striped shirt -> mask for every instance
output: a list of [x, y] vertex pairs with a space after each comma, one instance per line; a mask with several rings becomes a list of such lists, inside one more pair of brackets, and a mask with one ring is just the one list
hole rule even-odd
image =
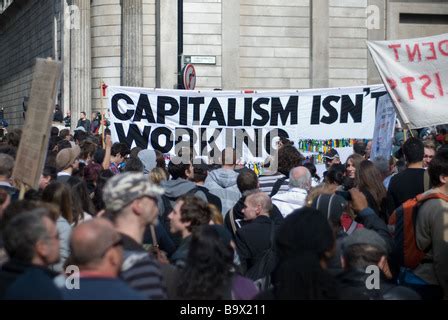
[[[260, 190], [270, 195], [271, 192], [274, 185], [278, 179], [283, 178], [286, 176], [280, 173], [278, 173], [274, 175], [260, 175], [259, 180]], [[278, 192], [279, 194], [285, 192], [289, 190], [289, 179], [286, 179], [282, 184]]]
[[121, 234], [123, 238], [124, 260], [120, 274], [120, 278], [128, 284], [132, 288], [141, 293], [149, 299], [152, 300], [156, 300], [167, 299], [167, 295], [160, 267], [157, 261], [150, 256], [148, 252], [145, 251], [141, 245], [127, 235]]

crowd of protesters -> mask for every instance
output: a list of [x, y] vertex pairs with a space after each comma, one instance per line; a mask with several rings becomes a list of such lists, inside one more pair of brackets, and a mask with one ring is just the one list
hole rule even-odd
[[[156, 150], [131, 148], [124, 143], [112, 143], [110, 133], [98, 134], [98, 116], [92, 113], [92, 122], [83, 113], [76, 130], [52, 128], [44, 167], [37, 190], [29, 189], [22, 200], [11, 177], [21, 133], [18, 129], [10, 131], [0, 149], [0, 299], [126, 299], [133, 300], [156, 299], [232, 299], [236, 300], [269, 299], [448, 299], [448, 202], [440, 198], [427, 200], [419, 208], [415, 224], [415, 240], [424, 257], [412, 271], [401, 263], [394, 254], [397, 240], [389, 224], [392, 213], [406, 201], [424, 193], [436, 193], [448, 196], [448, 136], [444, 128], [419, 130], [405, 140], [400, 130], [396, 131], [393, 154], [387, 158], [370, 158], [371, 143], [355, 142], [352, 153], [343, 165], [335, 148], [323, 155], [328, 170], [320, 178], [314, 164], [307, 162], [291, 141], [285, 138], [280, 140], [276, 157], [269, 160], [277, 165], [276, 170], [265, 170], [261, 176], [238, 164], [237, 152], [231, 148], [222, 149], [218, 163], [208, 164], [191, 157], [188, 149], [170, 157], [168, 164], [163, 154]], [[373, 265], [379, 270], [379, 286], [372, 289], [367, 284], [370, 273], [365, 270]]]

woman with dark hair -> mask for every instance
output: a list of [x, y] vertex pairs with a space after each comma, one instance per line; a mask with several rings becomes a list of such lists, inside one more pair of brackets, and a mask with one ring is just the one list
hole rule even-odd
[[356, 173], [359, 167], [359, 165], [364, 159], [365, 158], [358, 154], [351, 154], [347, 159], [345, 164], [346, 168], [346, 176], [352, 179], [355, 179]]
[[230, 300], [228, 299], [241, 300], [252, 299], [257, 293], [257, 289], [252, 281], [235, 273], [234, 258], [234, 251], [232, 244], [231, 236], [224, 227], [216, 225], [203, 225], [196, 228], [193, 233], [189, 251], [185, 267], [180, 271], [177, 292], [178, 298], [192, 300]]
[[312, 189], [309, 193], [306, 202], [310, 207], [315, 198], [322, 194], [333, 194], [340, 186], [344, 184], [345, 175], [345, 166], [341, 164], [334, 164], [329, 167], [326, 176], [325, 174], [324, 182], [317, 187]]
[[67, 182], [71, 188], [73, 200], [73, 219], [72, 226], [75, 226], [84, 221], [92, 219], [95, 214], [95, 208], [92, 201], [89, 196], [86, 183], [85, 181], [77, 177], [71, 177]]
[[103, 200], [102, 197], [104, 185], [106, 184], [107, 180], [114, 176], [114, 174], [111, 170], [107, 169], [108, 170], [102, 170], [100, 171], [97, 179], [95, 191], [94, 190], [93, 202], [97, 213], [102, 210], [105, 209], [105, 205]]
[[[365, 160], [360, 163], [358, 169], [355, 176], [355, 184], [362, 193], [366, 196], [368, 203], [369, 207], [373, 209], [379, 217], [380, 216], [385, 223], [388, 223], [389, 214], [388, 210], [387, 199], [387, 192], [383, 184], [382, 179], [381, 173], [379, 171], [371, 161]], [[389, 206], [392, 207], [392, 204]]]
[[284, 300], [297, 299], [301, 300], [322, 299], [338, 299], [336, 280], [326, 271], [328, 259], [333, 255], [335, 243], [334, 234], [326, 217], [317, 210], [306, 207], [294, 211], [284, 219], [277, 232], [276, 241], [278, 260], [277, 266], [273, 273], [273, 289], [260, 294], [257, 298], [264, 299], [273, 299]]

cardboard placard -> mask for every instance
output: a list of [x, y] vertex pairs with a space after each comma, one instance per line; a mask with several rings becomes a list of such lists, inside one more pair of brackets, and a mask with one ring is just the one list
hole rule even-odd
[[46, 157], [57, 91], [62, 71], [62, 63], [57, 61], [42, 59], [36, 59], [36, 63], [31, 86], [30, 97], [21, 139], [17, 154], [12, 177], [17, 181], [25, 184], [33, 188], [37, 188]]

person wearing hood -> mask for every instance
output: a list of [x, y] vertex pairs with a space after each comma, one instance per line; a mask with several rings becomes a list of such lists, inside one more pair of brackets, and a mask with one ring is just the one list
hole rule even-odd
[[[178, 157], [173, 157], [168, 165], [168, 171], [171, 177], [171, 180], [161, 182], [161, 186], [166, 190], [164, 196], [169, 200], [172, 205], [174, 204], [176, 200], [187, 193], [195, 196], [208, 203], [206, 196], [204, 192], [198, 189], [194, 183], [188, 180], [194, 174], [193, 167], [191, 162], [185, 163], [185, 159]], [[159, 201], [159, 213], [162, 215], [167, 215], [171, 212], [166, 212], [168, 208], [165, 208], [164, 201]], [[168, 209], [171, 211], [172, 207]]]
[[156, 159], [156, 154], [155, 150], [149, 149], [145, 149], [138, 152], [137, 156], [143, 164], [144, 168], [143, 173], [147, 175], [148, 174], [157, 166]]
[[236, 151], [232, 148], [225, 148], [222, 152], [221, 163], [222, 161], [222, 168], [211, 171], [207, 177], [204, 186], [213, 194], [221, 198], [223, 216], [237, 203], [241, 196], [241, 194], [237, 185], [237, 181], [238, 173], [234, 171], [236, 163]]

